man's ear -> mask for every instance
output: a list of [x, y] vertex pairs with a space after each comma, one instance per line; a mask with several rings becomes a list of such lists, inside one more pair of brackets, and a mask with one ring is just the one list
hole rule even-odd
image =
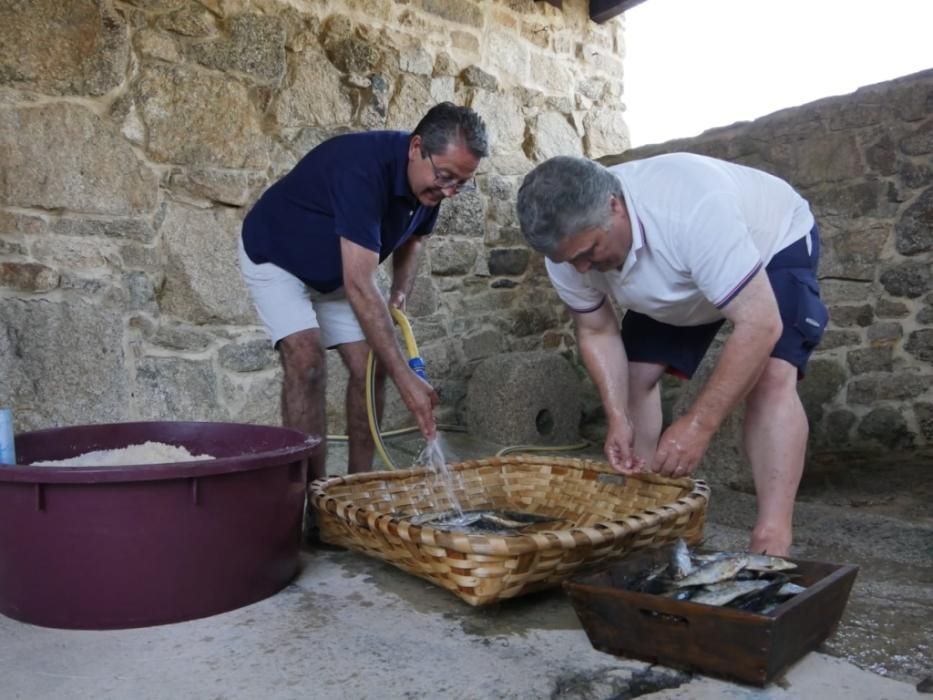
[[614, 195], [610, 195], [610, 212], [613, 214], [617, 214], [626, 210], [624, 202]]
[[413, 135], [410, 140], [408, 155], [409, 160], [414, 161], [417, 159], [423, 159], [422, 151], [423, 147], [422, 139], [420, 135]]

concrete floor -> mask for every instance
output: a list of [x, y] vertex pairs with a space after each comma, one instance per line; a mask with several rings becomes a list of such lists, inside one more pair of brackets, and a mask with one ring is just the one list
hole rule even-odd
[[[134, 630], [95, 632], [44, 629], [0, 617], [0, 700], [210, 698], [214, 699], [443, 698], [557, 698], [575, 700], [706, 698], [895, 699], [921, 697], [931, 683], [931, 631], [933, 627], [933, 515], [930, 510], [933, 475], [929, 456], [916, 455], [890, 463], [847, 461], [845, 478], [831, 465], [803, 487], [797, 513], [796, 557], [858, 564], [861, 568], [842, 623], [834, 636], [817, 652], [806, 655], [773, 685], [759, 689], [604, 654], [592, 649], [569, 603], [560, 590], [534, 594], [486, 608], [472, 608], [441, 589], [373, 559], [344, 551], [304, 550], [302, 574], [279, 594], [253, 605], [202, 620]], [[704, 544], [717, 550], [743, 547], [754, 515], [754, 498], [714, 486]], [[450, 432], [444, 437], [449, 460], [493, 455], [498, 447]], [[406, 464], [418, 447], [417, 438], [394, 439], [396, 460]], [[332, 446], [330, 473], [339, 473], [345, 456], [341, 445]]]

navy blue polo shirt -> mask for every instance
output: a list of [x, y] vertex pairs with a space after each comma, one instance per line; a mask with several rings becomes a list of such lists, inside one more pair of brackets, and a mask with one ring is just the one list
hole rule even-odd
[[342, 135], [329, 139], [306, 154], [289, 173], [271, 186], [249, 212], [243, 224], [243, 243], [248, 256], [255, 263], [274, 263], [320, 292], [334, 291], [343, 284], [340, 238], [344, 237], [379, 254], [380, 263], [412, 235], [428, 235], [434, 227], [439, 207], [426, 207], [420, 204], [410, 188], [407, 176], [409, 133], [394, 131], [374, 131]]

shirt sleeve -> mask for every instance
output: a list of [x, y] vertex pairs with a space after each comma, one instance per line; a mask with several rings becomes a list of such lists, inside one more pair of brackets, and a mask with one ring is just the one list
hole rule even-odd
[[588, 283], [586, 275], [576, 271], [570, 263], [555, 263], [550, 260], [545, 259], [546, 269], [551, 282], [558, 295], [571, 311], [578, 313], [587, 313], [595, 311], [605, 303], [606, 295]]
[[435, 227], [439, 215], [440, 205], [430, 208], [424, 219], [413, 233], [413, 235], [426, 236], [432, 233]]
[[376, 169], [367, 169], [361, 164], [352, 164], [334, 173], [330, 180], [331, 184], [330, 189], [335, 222], [335, 230], [338, 236], [346, 238], [363, 247], [376, 252], [381, 252], [381, 224], [390, 191], [390, 184], [386, 182], [380, 171]]
[[763, 265], [760, 254], [755, 246], [737, 201], [731, 194], [715, 192], [703, 199], [685, 223], [687, 233], [683, 246], [679, 246], [683, 256], [683, 262], [696, 286], [715, 307], [720, 309], [727, 305], [744, 287]]

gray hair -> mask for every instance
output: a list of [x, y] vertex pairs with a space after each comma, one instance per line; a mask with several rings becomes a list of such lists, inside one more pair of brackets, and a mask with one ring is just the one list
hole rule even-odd
[[564, 238], [594, 227], [608, 229], [610, 220], [610, 196], [614, 196], [623, 203], [621, 182], [607, 168], [587, 158], [556, 156], [540, 164], [525, 176], [517, 197], [517, 210], [521, 231], [530, 246], [545, 255], [552, 254]]
[[421, 137], [423, 156], [443, 154], [449, 146], [455, 143], [463, 143], [475, 158], [480, 159], [488, 155], [488, 144], [485, 124], [479, 115], [470, 108], [456, 105], [450, 102], [442, 102], [431, 108], [420, 121], [412, 133]]

